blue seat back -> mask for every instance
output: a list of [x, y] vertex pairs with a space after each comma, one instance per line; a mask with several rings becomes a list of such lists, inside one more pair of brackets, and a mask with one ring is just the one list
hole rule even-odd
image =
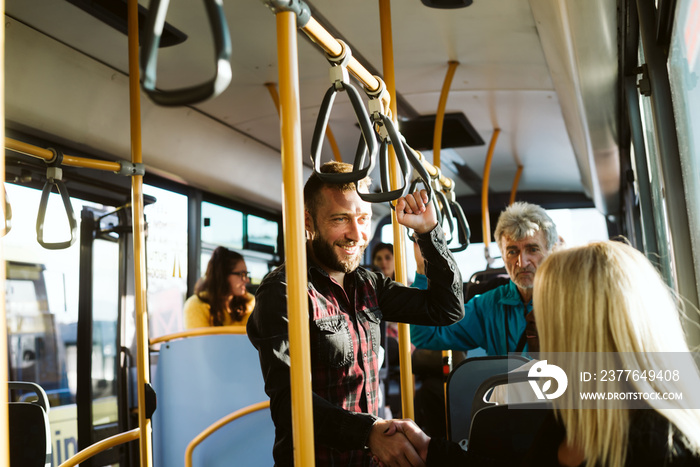
[[[153, 380], [157, 396], [157, 408], [153, 416], [154, 463], [156, 467], [183, 467], [186, 447], [195, 437], [214, 422], [235, 411], [255, 403], [267, 400], [257, 352], [245, 335], [208, 335], [177, 340], [162, 344]], [[193, 465], [212, 467], [238, 465], [252, 466], [273, 466], [272, 451], [274, 440], [274, 426], [268, 409], [242, 417], [226, 425], [201, 443], [194, 451]]]
[[487, 356], [481, 357], [468, 358], [459, 364], [450, 374], [447, 381], [447, 398], [448, 432], [449, 439], [458, 442], [468, 438], [471, 421], [471, 408], [474, 396], [481, 383], [486, 379], [494, 375], [507, 372], [517, 368], [529, 360], [519, 356]]

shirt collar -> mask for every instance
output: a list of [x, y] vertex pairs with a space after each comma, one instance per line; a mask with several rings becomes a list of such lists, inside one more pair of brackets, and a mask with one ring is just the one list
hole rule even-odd
[[[511, 280], [506, 287], [505, 293], [501, 297], [499, 301], [503, 304], [513, 306], [522, 304], [523, 302], [518, 289], [515, 283]], [[532, 299], [524, 305], [530, 307], [532, 303]]]

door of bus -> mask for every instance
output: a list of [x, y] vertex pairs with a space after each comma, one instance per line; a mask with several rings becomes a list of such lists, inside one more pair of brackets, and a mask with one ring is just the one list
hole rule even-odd
[[[128, 353], [120, 343], [129, 327], [120, 325], [122, 316], [134, 316], [126, 311], [127, 255], [131, 234], [127, 233], [129, 212], [74, 198], [69, 199], [74, 212], [82, 213], [78, 240], [68, 248], [53, 250], [43, 248], [36, 240], [37, 210], [42, 192], [32, 187], [6, 183], [8, 196], [13, 205], [13, 228], [2, 240], [6, 258], [6, 301], [9, 356], [10, 361], [8, 379], [35, 382], [46, 390], [51, 406], [49, 416], [53, 467], [58, 466], [82, 448], [119, 431], [125, 431], [128, 424], [127, 382], [122, 369], [128, 362]], [[64, 207], [58, 194], [53, 193], [49, 197], [43, 228], [45, 241], [64, 241], [67, 230]], [[125, 447], [95, 458], [88, 466], [127, 465]]]
[[[81, 213], [79, 300], [79, 316], [77, 330], [77, 415], [78, 449], [82, 450], [101, 440], [127, 430], [129, 425], [128, 394], [128, 368], [131, 352], [124, 344], [129, 327], [122, 316], [133, 316], [133, 310], [124, 310], [133, 301], [127, 300], [127, 265], [131, 232], [129, 211], [126, 207], [107, 211], [84, 207]], [[93, 467], [118, 464], [127, 465], [128, 447], [122, 446], [103, 452], [84, 463]]]

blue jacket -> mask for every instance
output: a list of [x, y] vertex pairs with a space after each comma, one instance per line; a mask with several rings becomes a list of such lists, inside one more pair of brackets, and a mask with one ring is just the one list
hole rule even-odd
[[[488, 356], [505, 355], [509, 352], [514, 352], [526, 326], [525, 316], [532, 311], [532, 301], [524, 304], [515, 284], [511, 280], [509, 283], [491, 290], [481, 295], [477, 295], [464, 305], [465, 317], [457, 323], [444, 327], [411, 325], [411, 340], [416, 347], [437, 350], [460, 350], [464, 351], [480, 347], [485, 349]], [[424, 290], [427, 286], [427, 277], [417, 274], [413, 286]], [[506, 347], [505, 324], [506, 315], [508, 322], [507, 350]], [[527, 343], [524, 350], [527, 351]]]

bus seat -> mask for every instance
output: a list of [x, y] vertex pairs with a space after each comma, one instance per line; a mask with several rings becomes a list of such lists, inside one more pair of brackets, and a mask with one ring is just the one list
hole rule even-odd
[[48, 417], [49, 407], [48, 399], [43, 389], [37, 384], [29, 382], [8, 382], [8, 390], [13, 391], [28, 391], [36, 394], [38, 399], [36, 402], [10, 402], [8, 407], [9, 421], [10, 467], [47, 467], [51, 465], [52, 459], [52, 453], [51, 434]]
[[496, 465], [519, 465], [527, 454], [537, 436], [541, 426], [545, 419], [552, 416], [551, 404], [545, 403], [540, 403], [540, 408], [534, 408], [532, 404], [508, 404], [486, 407], [477, 411], [472, 421], [469, 436], [468, 449], [480, 458], [489, 459]]
[[[259, 365], [258, 354], [245, 335], [208, 335], [177, 340], [161, 344], [159, 357], [153, 380], [157, 396], [157, 408], [153, 416], [154, 467], [174, 467], [183, 466], [186, 447], [199, 433], [221, 418], [237, 410], [268, 399]], [[242, 417], [228, 424], [203, 441], [194, 451], [193, 465], [205, 465], [211, 467], [238, 465], [253, 466], [269, 466], [273, 464], [272, 451], [274, 440], [274, 426], [268, 409]]]
[[499, 286], [507, 284], [510, 280], [507, 272], [505, 268], [494, 268], [476, 272], [470, 277], [469, 281], [464, 283], [463, 287], [464, 299], [465, 304], [475, 296], [486, 292]]
[[[500, 404], [504, 405], [513, 403], [524, 404], [541, 403], [536, 397], [529, 384], [526, 384], [529, 379], [529, 367], [537, 361], [531, 359], [528, 363], [508, 373], [504, 373], [493, 375], [487, 378], [481, 383], [477, 389], [472, 402], [471, 418], [473, 419], [476, 413], [483, 408]], [[503, 391], [496, 390], [492, 392], [498, 386], [502, 386]]]
[[446, 392], [447, 396], [448, 438], [459, 443], [461, 440], [468, 439], [471, 422], [471, 410], [474, 397], [481, 383], [489, 377], [498, 374], [505, 373], [522, 365], [528, 361], [525, 357], [512, 355], [513, 356], [497, 356], [475, 357], [468, 358], [455, 367], [448, 377]]

